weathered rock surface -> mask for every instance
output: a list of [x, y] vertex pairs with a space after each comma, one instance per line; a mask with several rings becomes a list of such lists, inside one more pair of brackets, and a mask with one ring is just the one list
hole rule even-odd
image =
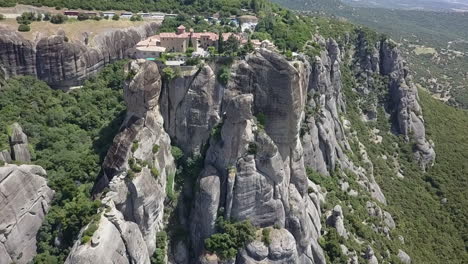
[[46, 37], [42, 37], [33, 41], [27, 40], [18, 33], [0, 26], [0, 65], [3, 65], [5, 77], [10, 77], [18, 75], [32, 75], [46, 82], [51, 86], [57, 88], [66, 88], [81, 85], [86, 78], [95, 74], [106, 65], [116, 60], [126, 58], [126, 52], [135, 46], [138, 42], [147, 37], [154, 34], [159, 27], [158, 23], [152, 22], [138, 27], [134, 27], [126, 29], [112, 30], [94, 37], [90, 43], [86, 41], [66, 42], [64, 35], [55, 35]]
[[419, 104], [418, 92], [409, 74], [409, 70], [399, 51], [396, 47], [392, 47], [388, 41], [382, 43], [381, 50], [381, 54], [382, 74], [386, 75], [390, 77], [390, 95], [392, 99], [396, 113], [397, 127], [399, 132], [415, 142], [415, 155], [422, 168], [425, 169], [432, 166], [435, 159], [435, 152], [433, 148], [433, 144], [426, 139], [424, 121], [422, 114], [422, 110]]
[[21, 162], [30, 162], [31, 160], [31, 155], [29, 150], [28, 141], [26, 134], [23, 132], [22, 128], [18, 123], [14, 123], [11, 127], [10, 143], [11, 151], [11, 159]]
[[[317, 194], [308, 194], [309, 183], [306, 176], [299, 131], [306, 102], [310, 66], [306, 60], [295, 62], [295, 66], [276, 53], [262, 48], [258, 52], [233, 65], [231, 80], [226, 87], [220, 87], [222, 94], [221, 107], [215, 107], [210, 109], [224, 109], [213, 116], [222, 116], [216, 136], [211, 138], [210, 146], [206, 154], [204, 175], [220, 178], [208, 188], [202, 187], [206, 177], [199, 178], [202, 191], [197, 193], [194, 207], [190, 219], [195, 223], [192, 228], [204, 227], [204, 232], [192, 229], [191, 240], [196, 255], [201, 253], [203, 242], [213, 231], [213, 222], [218, 216], [218, 208], [224, 207], [224, 217], [240, 221], [248, 219], [256, 226], [265, 227], [276, 225], [284, 228], [273, 236], [268, 255], [263, 263], [324, 263], [325, 259], [317, 241], [320, 234], [320, 209]], [[257, 263], [264, 250], [252, 243], [237, 261], [241, 263]], [[199, 208], [205, 208], [204, 214], [200, 214]], [[254, 253], [256, 246], [261, 252]], [[209, 201], [206, 205], [201, 201]], [[218, 203], [219, 192], [221, 196]]]
[[107, 201], [108, 212], [102, 213], [101, 217], [98, 223], [98, 228], [93, 235], [91, 242], [83, 244], [79, 241], [73, 247], [70, 254], [65, 262], [71, 264], [94, 263], [112, 264], [115, 263], [125, 264], [136, 263], [149, 264], [149, 254], [144, 240], [137, 224], [130, 221], [125, 221], [123, 216], [113, 205], [111, 201]]
[[[161, 90], [161, 78], [157, 64], [140, 60], [131, 63], [126, 70], [127, 74], [131, 71], [134, 75], [133, 80], [128, 80], [124, 88], [124, 98], [127, 105], [127, 116], [106, 157], [103, 166], [104, 174], [95, 187], [95, 192], [101, 192], [106, 186], [109, 190], [102, 201], [111, 213], [104, 213], [101, 218], [100, 227], [93, 235], [93, 240], [98, 241], [98, 250], [94, 250], [93, 243], [82, 245], [77, 241], [68, 258], [66, 263], [78, 263], [90, 259], [99, 259], [104, 263], [149, 263], [149, 258], [153, 253], [156, 247], [156, 232], [162, 229], [164, 206], [164, 200], [166, 196], [166, 182], [168, 175], [175, 173], [174, 159], [171, 154], [171, 146], [170, 139], [163, 129], [163, 122], [158, 103]], [[100, 250], [111, 250], [109, 255]]]
[[[300, 56], [294, 61], [289, 61], [277, 53], [266, 49], [260, 49], [231, 65], [231, 75], [227, 85], [220, 84], [216, 77], [220, 65], [212, 62], [172, 80], [162, 80], [156, 63], [135, 61], [126, 71], [135, 78], [127, 81], [124, 94], [128, 109], [127, 116], [103, 164], [104, 175], [95, 187], [96, 193], [109, 186], [109, 191], [102, 200], [115, 216], [121, 214], [119, 225], [115, 223], [114, 217], [104, 213], [99, 225], [136, 226], [135, 237], [123, 237], [123, 228], [105, 232], [100, 229], [95, 233], [91, 244], [75, 245], [69, 258], [79, 257], [92, 258], [92, 247], [104, 247], [111, 236], [126, 245], [123, 249], [119, 243], [108, 247], [114, 252], [122, 252], [127, 257], [121, 261], [117, 255], [115, 262], [128, 263], [138, 260], [145, 264], [155, 248], [155, 235], [162, 225], [167, 176], [175, 171], [170, 149], [171, 139], [182, 148], [186, 157], [195, 154], [204, 155], [202, 170], [197, 179], [181, 191], [184, 199], [176, 209], [179, 223], [187, 232], [189, 239], [172, 242], [168, 258], [171, 263], [295, 263], [314, 264], [325, 263], [325, 256], [318, 242], [321, 232], [321, 214], [326, 195], [322, 188], [307, 178], [306, 168], [312, 169], [327, 177], [356, 177], [356, 181], [363, 189], [348, 191], [356, 197], [363, 191], [368, 191], [373, 200], [386, 204], [386, 199], [375, 179], [373, 166], [365, 147], [351, 130], [350, 121], [345, 120], [346, 104], [343, 98], [340, 65], [345, 56], [335, 40], [320, 41], [327, 48], [312, 62]], [[259, 228], [278, 227], [272, 231], [270, 245], [255, 240], [241, 250], [235, 260], [221, 261], [213, 254], [204, 250], [204, 240], [216, 231], [215, 220], [220, 216], [237, 221], [248, 220]], [[382, 63], [387, 59], [378, 48], [359, 62], [369, 73], [398, 74], [400, 67], [390, 65], [400, 60], [397, 55], [394, 62]], [[370, 200], [367, 205], [369, 215], [381, 221], [377, 228], [389, 237], [389, 231], [395, 227], [393, 217]], [[336, 205], [328, 220], [329, 224], [337, 229], [339, 234], [346, 238], [355, 236], [345, 231], [342, 208]], [[360, 155], [360, 165], [354, 163], [348, 155], [353, 152], [349, 142], [355, 143], [354, 155]], [[370, 247], [365, 255], [370, 263], [378, 263], [373, 251]], [[132, 239], [145, 250], [139, 251], [127, 246]], [[358, 92], [370, 93], [373, 87], [370, 81], [367, 86], [361, 87]], [[349, 251], [350, 263], [356, 263], [358, 254]], [[345, 191], [349, 190], [351, 181], [342, 181]], [[159, 176], [154, 177], [152, 168], [157, 168]], [[401, 102], [407, 99], [406, 95], [396, 101]]]
[[255, 241], [246, 246], [242, 251], [236, 263], [247, 263], [252, 264], [256, 263], [287, 264], [304, 263], [299, 260], [294, 236], [285, 229], [271, 229], [270, 238], [272, 241], [268, 246], [259, 241]]
[[335, 228], [338, 234], [339, 235], [345, 238], [348, 238], [348, 233], [345, 228], [344, 223], [344, 217], [342, 209], [340, 205], [336, 205], [331, 212], [330, 216], [327, 219], [327, 224]]
[[167, 83], [161, 94], [161, 112], [165, 121], [165, 130], [171, 135], [171, 139], [187, 153], [200, 153], [203, 147], [208, 141], [212, 129], [220, 120], [220, 110], [223, 93], [223, 87], [216, 82], [216, 74], [210, 66], [205, 66], [192, 75], [188, 75], [184, 77], [177, 78]]
[[47, 186], [47, 182], [45, 178], [46, 172], [42, 167], [31, 165], [7, 165], [0, 168], [0, 263], [16, 263], [20, 264], [27, 263], [32, 260], [36, 253], [36, 235], [49, 208], [50, 203], [55, 192]]

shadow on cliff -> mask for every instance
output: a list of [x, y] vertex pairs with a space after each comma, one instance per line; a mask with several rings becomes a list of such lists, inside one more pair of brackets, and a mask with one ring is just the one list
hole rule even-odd
[[[99, 156], [99, 164], [102, 165], [109, 149], [112, 144], [115, 137], [119, 131], [124, 120], [126, 115], [126, 110], [124, 110], [119, 113], [115, 119], [106, 126], [101, 129], [98, 134], [97, 139], [94, 140], [93, 145], [93, 149]], [[103, 173], [102, 167], [99, 173], [96, 178], [95, 183], [101, 178]]]

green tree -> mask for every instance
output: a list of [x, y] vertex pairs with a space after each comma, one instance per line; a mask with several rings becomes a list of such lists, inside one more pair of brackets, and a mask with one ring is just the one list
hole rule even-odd
[[18, 28], [18, 31], [23, 32], [29, 32], [31, 29], [29, 25], [25, 24], [20, 24]]
[[56, 14], [52, 15], [52, 16], [50, 20], [51, 23], [56, 24], [61, 24], [65, 23], [68, 19], [68, 17], [64, 15], [60, 14]]
[[77, 19], [80, 21], [88, 20], [89, 18], [89, 16], [88, 15], [84, 13], [80, 13], [79, 15], [78, 13]]
[[112, 20], [117, 21], [120, 19], [120, 16], [116, 14], [112, 17]]
[[232, 33], [224, 43], [224, 45], [223, 52], [226, 54], [233, 55], [235, 56], [239, 50], [240, 44], [239, 39], [233, 34]]
[[221, 84], [225, 85], [229, 82], [230, 76], [230, 69], [227, 67], [222, 67], [218, 74], [218, 79]]

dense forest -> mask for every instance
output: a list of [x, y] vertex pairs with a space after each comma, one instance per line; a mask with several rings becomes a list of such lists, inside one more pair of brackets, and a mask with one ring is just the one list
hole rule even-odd
[[[100, 166], [109, 146], [121, 123], [125, 113], [122, 92], [122, 83], [124, 79], [123, 69], [124, 61], [107, 66], [98, 76], [87, 81], [82, 88], [68, 93], [51, 89], [47, 84], [32, 77], [26, 76], [9, 79], [5, 87], [0, 88], [0, 126], [2, 130], [0, 134], [0, 149], [7, 148], [8, 140], [8, 127], [14, 122], [19, 122], [28, 136], [33, 152], [33, 163], [41, 166], [47, 170], [49, 186], [56, 191], [52, 206], [41, 229], [38, 234], [38, 255], [35, 263], [59, 263], [64, 260], [71, 245], [82, 227], [89, 222], [99, 206], [99, 201], [93, 201], [90, 196], [90, 190], [100, 171]], [[53, 240], [57, 237], [59, 242]]]
[[196, 0], [115, 0], [111, 1], [103, 0], [90, 1], [70, 0], [5, 0], [0, 3], [0, 6], [14, 6], [16, 3], [25, 4], [36, 6], [45, 6], [72, 9], [99, 10], [127, 10], [137, 12], [146, 11], [157, 11], [178, 13], [183, 12], [192, 14], [197, 13], [209, 13], [222, 12], [232, 14], [238, 14], [241, 12], [241, 8], [257, 9], [264, 5], [268, 1], [264, 0], [214, 0], [210, 1]]

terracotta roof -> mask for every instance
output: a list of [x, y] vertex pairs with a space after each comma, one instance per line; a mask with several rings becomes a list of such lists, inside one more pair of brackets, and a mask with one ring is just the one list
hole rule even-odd
[[174, 33], [160, 33], [160, 38], [189, 38], [189, 33], [178, 34]]

